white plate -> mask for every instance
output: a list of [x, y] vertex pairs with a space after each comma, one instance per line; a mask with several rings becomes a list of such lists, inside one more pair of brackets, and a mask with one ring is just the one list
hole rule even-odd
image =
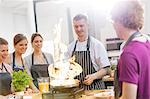
[[104, 98], [108, 97], [113, 96], [113, 92], [102, 92], [94, 94], [95, 97], [100, 97]]

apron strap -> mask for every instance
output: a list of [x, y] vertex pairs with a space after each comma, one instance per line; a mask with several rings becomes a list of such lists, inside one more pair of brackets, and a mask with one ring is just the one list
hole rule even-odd
[[119, 79], [118, 70], [118, 66], [115, 71], [114, 78], [114, 89], [115, 95], [115, 99], [119, 99], [119, 98], [122, 94], [122, 93], [119, 83]]
[[32, 65], [34, 65], [34, 56], [32, 52]]
[[7, 69], [3, 63], [2, 64], [2, 69], [4, 67], [7, 73], [8, 72], [9, 73]]
[[45, 54], [43, 53], [42, 53], [45, 60], [47, 64], [49, 64]]
[[15, 67], [15, 52], [13, 52], [13, 70]]
[[[13, 52], [13, 70], [15, 67], [15, 52]], [[21, 58], [22, 63], [23, 69], [24, 67], [24, 63], [22, 57]]]
[[78, 40], [76, 40], [75, 45], [71, 56], [72, 58], [75, 52], [76, 48], [76, 47]]
[[[87, 51], [89, 51], [90, 45], [90, 36], [88, 36], [87, 43]], [[78, 40], [76, 40], [75, 44], [71, 57], [73, 56], [76, 49], [76, 47]]]
[[138, 32], [133, 33], [128, 39], [125, 44], [126, 47], [129, 43], [130, 42], [135, 38], [142, 35], [140, 35], [141, 33], [137, 31]]
[[87, 51], [89, 51], [90, 45], [90, 36], [88, 36], [87, 43]]

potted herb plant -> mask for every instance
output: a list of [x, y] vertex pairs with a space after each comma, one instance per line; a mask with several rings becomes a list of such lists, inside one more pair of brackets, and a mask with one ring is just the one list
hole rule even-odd
[[18, 70], [20, 71], [14, 71], [12, 74], [12, 83], [11, 84], [13, 89], [16, 93], [17, 95], [18, 91], [20, 95], [23, 95], [24, 93], [25, 88], [28, 86], [31, 80], [31, 77], [26, 73], [28, 72], [24, 71]]
[[110, 72], [109, 70], [110, 76], [110, 77], [114, 77], [114, 73], [116, 69], [116, 64], [115, 66], [114, 64], [110, 66]]

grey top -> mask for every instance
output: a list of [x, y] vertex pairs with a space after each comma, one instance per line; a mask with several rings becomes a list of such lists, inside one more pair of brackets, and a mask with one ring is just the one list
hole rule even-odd
[[[8, 60], [10, 60], [8, 64], [11, 66], [12, 66], [12, 70], [13, 68], [13, 53], [10, 53], [9, 56], [10, 59]], [[28, 66], [26, 66], [25, 61], [24, 59], [22, 60], [23, 62], [24, 67], [29, 75], [30, 75], [30, 72]], [[15, 67], [16, 66], [20, 68], [23, 68], [23, 66], [19, 64], [15, 63]]]
[[[24, 58], [25, 62], [25, 65], [28, 66], [29, 70], [31, 69], [32, 63], [32, 54], [29, 55]], [[53, 62], [53, 58], [51, 54], [49, 53], [45, 53], [44, 51], [44, 54], [48, 62], [48, 64], [52, 64]], [[38, 61], [38, 59], [37, 61], [35, 57], [34, 60], [34, 64], [40, 64]], [[47, 64], [46, 60], [44, 60], [44, 63]]]

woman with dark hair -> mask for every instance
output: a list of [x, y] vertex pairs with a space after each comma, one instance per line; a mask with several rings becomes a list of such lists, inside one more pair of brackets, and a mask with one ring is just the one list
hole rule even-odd
[[48, 68], [49, 64], [52, 64], [53, 62], [53, 58], [51, 54], [50, 53], [46, 53], [42, 51], [43, 41], [43, 36], [42, 38], [41, 34], [37, 33], [33, 33], [31, 39], [31, 43], [34, 50], [32, 54], [26, 57], [25, 56], [25, 61], [27, 65], [28, 67], [29, 65], [29, 69], [31, 72], [32, 76], [34, 80], [34, 83], [37, 87], [37, 78], [40, 77], [48, 77]]
[[10, 74], [12, 73], [12, 67], [9, 65], [5, 63], [5, 61], [8, 56], [8, 43], [5, 39], [1, 38], [0, 39], [0, 95], [7, 95], [11, 93], [11, 79], [12, 79]]
[[117, 3], [112, 10], [111, 15], [111, 17], [113, 21], [113, 25], [115, 30], [118, 37], [125, 40], [126, 42], [124, 46], [123, 45], [122, 53], [121, 53], [117, 68], [118, 73], [117, 74], [119, 84], [120, 94], [116, 94], [116, 99], [117, 99], [119, 95], [121, 97], [118, 99], [150, 99], [150, 38], [145, 34], [141, 33], [141, 30], [143, 26], [144, 22], [144, 10], [138, 0], [125, 0]]

